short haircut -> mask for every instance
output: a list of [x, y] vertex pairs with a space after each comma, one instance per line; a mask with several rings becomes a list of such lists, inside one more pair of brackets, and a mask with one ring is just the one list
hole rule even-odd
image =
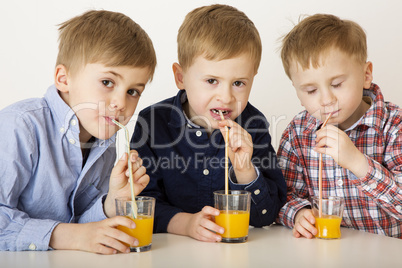
[[282, 40], [281, 58], [286, 74], [290, 79], [290, 64], [294, 61], [300, 64], [303, 69], [308, 69], [311, 65], [315, 68], [319, 66], [320, 56], [332, 48], [336, 48], [350, 56], [356, 60], [363, 63], [367, 61], [367, 52], [366, 35], [363, 29], [355, 22], [348, 20], [342, 20], [337, 16], [326, 14], [315, 14], [304, 19], [297, 24]]
[[151, 40], [144, 30], [136, 23], [124, 14], [120, 13], [102, 10], [92, 10], [73, 18], [59, 25], [59, 50], [56, 65], [63, 64], [70, 73], [74, 73], [86, 64], [93, 63], [101, 63], [110, 66], [128, 66], [144, 68], [148, 67], [150, 72], [150, 80], [152, 80], [156, 65], [156, 57], [153, 45]]
[[215, 5], [205, 6], [195, 9], [187, 14], [178, 32], [177, 40], [178, 46], [178, 57], [179, 63], [185, 71], [190, 66], [195, 58], [201, 55], [205, 56], [209, 60], [220, 60], [232, 58], [238, 56], [243, 53], [249, 53], [250, 57], [254, 62], [254, 68], [256, 73], [260, 64], [262, 49], [261, 40], [258, 32], [253, 22], [242, 12], [231, 6], [217, 4]]

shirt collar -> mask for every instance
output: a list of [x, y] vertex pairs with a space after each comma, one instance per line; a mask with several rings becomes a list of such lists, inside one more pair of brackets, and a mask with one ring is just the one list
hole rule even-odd
[[372, 104], [368, 110], [363, 117], [361, 121], [360, 125], [365, 125], [371, 128], [382, 128], [385, 123], [384, 118], [386, 118], [385, 114], [387, 113], [385, 104], [383, 96], [380, 89], [378, 85], [372, 83], [369, 89], [365, 89], [363, 93], [364, 96], [369, 96], [372, 100]]

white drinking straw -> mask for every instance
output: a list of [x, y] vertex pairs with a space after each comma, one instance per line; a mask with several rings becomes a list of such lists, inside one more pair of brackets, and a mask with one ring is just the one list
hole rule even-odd
[[129, 133], [127, 128], [116, 120], [112, 119], [113, 124], [114, 123], [125, 131], [126, 149], [128, 161], [129, 176], [129, 180], [131, 192], [131, 196], [132, 202], [131, 200], [132, 206], [132, 210], [133, 218], [136, 219], [137, 217], [137, 213], [138, 209], [135, 200], [134, 186], [132, 170], [132, 164], [130, 160], [130, 148]]

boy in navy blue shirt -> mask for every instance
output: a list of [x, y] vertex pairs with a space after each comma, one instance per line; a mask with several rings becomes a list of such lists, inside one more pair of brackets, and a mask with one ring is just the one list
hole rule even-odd
[[[244, 13], [232, 7], [224, 5], [213, 5], [195, 9], [187, 15], [179, 31], [178, 38], [178, 51], [179, 63], [173, 63], [173, 70], [176, 83], [180, 90], [176, 96], [149, 107], [140, 112], [132, 140], [131, 146], [137, 149], [150, 176], [150, 183], [141, 194], [157, 198], [154, 231], [186, 235], [202, 241], [219, 241], [224, 230], [213, 221], [214, 216], [219, 215], [219, 210], [213, 208], [213, 191], [224, 189], [224, 159], [225, 143], [222, 135], [225, 131], [225, 126], [229, 127], [230, 189], [245, 189], [252, 193], [250, 224], [259, 227], [271, 224], [274, 220], [286, 197], [286, 187], [281, 171], [276, 166], [276, 157], [268, 130], [269, 124], [263, 114], [250, 104], [248, 100], [254, 77], [257, 72], [261, 57], [261, 42], [257, 29]], [[223, 112], [225, 120], [220, 119], [219, 111]]]

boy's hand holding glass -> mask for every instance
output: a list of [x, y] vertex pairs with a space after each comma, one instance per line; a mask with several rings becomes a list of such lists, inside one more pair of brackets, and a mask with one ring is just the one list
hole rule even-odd
[[[131, 198], [131, 192], [129, 180], [127, 153], [124, 153], [120, 159], [116, 164], [112, 171], [109, 184], [109, 191], [106, 199], [104, 204], [104, 208], [105, 214], [109, 217], [115, 216], [115, 199], [118, 197], [124, 197]], [[130, 160], [132, 163], [132, 167], [134, 187], [135, 195], [137, 195], [146, 187], [149, 182], [149, 177], [146, 173], [146, 168], [142, 164], [142, 159], [138, 155], [138, 154], [135, 150], [131, 150], [130, 155]]]
[[61, 223], [57, 225], [52, 234], [49, 245], [54, 249], [62, 249], [79, 250], [97, 253], [100, 254], [114, 254], [118, 252], [122, 252], [129, 253], [131, 248], [123, 243], [133, 246], [137, 246], [139, 240], [115, 228], [118, 226], [124, 226], [128, 228], [135, 228], [134, 222], [127, 218], [120, 216], [115, 217], [109, 218], [101, 221], [82, 224], [75, 224]]
[[293, 232], [293, 236], [297, 238], [301, 237], [312, 238], [317, 234], [317, 230], [315, 227], [315, 218], [313, 214], [311, 209], [305, 208], [301, 208], [296, 214], [294, 224]]
[[253, 153], [253, 142], [250, 134], [238, 124], [236, 122], [227, 119], [218, 122], [223, 137], [225, 137], [225, 126], [229, 127], [229, 158], [231, 162], [236, 175], [237, 183], [243, 184], [247, 184], [251, 182], [257, 178], [257, 174], [251, 160]]
[[214, 217], [219, 215], [219, 210], [209, 206], [204, 206], [200, 212], [194, 214], [188, 213], [177, 213], [171, 220], [168, 226], [168, 232], [171, 233], [179, 234], [188, 236], [200, 241], [207, 242], [219, 242], [222, 238], [220, 234], [224, 234], [224, 229], [216, 224], [213, 219]]

